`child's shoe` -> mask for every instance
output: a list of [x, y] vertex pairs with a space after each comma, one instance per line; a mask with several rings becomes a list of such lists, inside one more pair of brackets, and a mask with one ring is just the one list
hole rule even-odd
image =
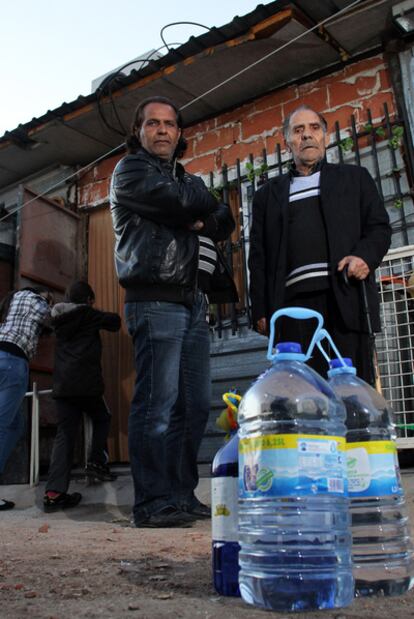
[[63, 493], [58, 493], [49, 491], [45, 493], [43, 501], [44, 511], [48, 513], [77, 506], [81, 500], [82, 496], [81, 494], [76, 492], [71, 494]]
[[117, 477], [117, 475], [111, 472], [109, 466], [106, 464], [101, 464], [93, 462], [88, 462], [85, 471], [86, 476], [91, 479], [91, 481], [95, 480], [104, 481], [114, 481]]

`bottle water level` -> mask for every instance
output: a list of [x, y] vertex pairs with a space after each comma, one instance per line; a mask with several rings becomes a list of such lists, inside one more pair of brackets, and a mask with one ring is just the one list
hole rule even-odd
[[398, 595], [406, 592], [412, 587], [413, 562], [411, 545], [407, 519], [405, 512], [405, 502], [403, 496], [392, 496], [367, 499], [351, 499], [353, 542], [352, 550], [354, 567], [355, 589], [357, 596], [378, 595]]
[[[397, 455], [395, 429], [392, 422], [392, 412], [386, 400], [373, 388], [355, 375], [355, 369], [350, 365], [342, 366], [334, 359], [329, 373], [331, 386], [346, 406], [348, 484], [352, 525], [352, 552], [356, 596], [379, 595], [398, 595], [406, 592], [413, 585], [413, 549], [410, 538], [408, 520]], [[344, 360], [349, 365], [351, 360]]]
[[239, 558], [240, 567], [239, 582], [241, 595], [246, 602], [275, 611], [302, 611], [340, 607], [352, 603], [354, 584], [350, 567], [350, 544], [348, 504], [346, 499], [338, 499], [334, 506], [329, 498], [326, 502], [320, 497], [310, 497], [306, 499], [288, 499], [274, 500], [260, 507], [245, 505], [241, 501], [239, 507], [239, 531], [241, 547]]

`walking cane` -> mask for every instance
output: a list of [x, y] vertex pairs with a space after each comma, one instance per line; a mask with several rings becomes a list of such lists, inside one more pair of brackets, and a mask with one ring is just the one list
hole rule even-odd
[[369, 351], [371, 375], [372, 384], [379, 393], [382, 394], [381, 382], [375, 340], [375, 334], [372, 327], [371, 314], [368, 301], [366, 285], [366, 281], [361, 279], [361, 286], [363, 301], [363, 306], [367, 324], [369, 339]]

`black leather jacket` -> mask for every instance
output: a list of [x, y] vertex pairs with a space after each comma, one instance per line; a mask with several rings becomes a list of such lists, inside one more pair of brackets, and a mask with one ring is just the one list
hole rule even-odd
[[111, 211], [115, 236], [115, 263], [120, 284], [126, 289], [126, 301], [150, 300], [191, 303], [197, 286], [198, 252], [198, 235], [189, 229], [190, 225], [198, 220], [204, 221], [213, 241], [228, 237], [235, 225], [227, 206], [218, 203], [208, 190], [201, 179], [186, 172], [180, 164], [176, 165], [175, 172], [172, 164], [152, 155], [142, 148], [135, 154], [126, 156], [116, 165], [112, 178], [110, 195]]

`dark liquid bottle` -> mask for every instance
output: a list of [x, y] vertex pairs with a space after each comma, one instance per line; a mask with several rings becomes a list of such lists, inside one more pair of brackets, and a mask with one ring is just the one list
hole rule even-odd
[[238, 581], [239, 566], [238, 561], [239, 550], [238, 537], [238, 436], [236, 431], [226, 444], [217, 453], [212, 464], [212, 545], [213, 579], [215, 589], [220, 595], [233, 596], [240, 596]]

